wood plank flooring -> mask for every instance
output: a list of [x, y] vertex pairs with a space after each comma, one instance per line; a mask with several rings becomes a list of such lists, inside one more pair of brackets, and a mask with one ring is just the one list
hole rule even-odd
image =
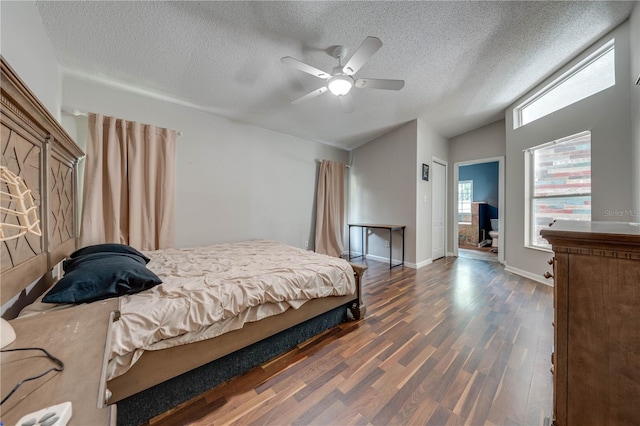
[[552, 288], [504, 271], [501, 264], [462, 258], [445, 258], [419, 270], [399, 267], [389, 271], [387, 264], [369, 260], [364, 284], [363, 297], [368, 310], [365, 320], [347, 322], [307, 341], [287, 353], [149, 421], [147, 425], [385, 425], [390, 424], [425, 425], [541, 425], [552, 413], [552, 382], [550, 359], [553, 337]]
[[497, 251], [495, 253], [491, 251], [498, 248], [493, 248], [489, 246], [485, 247], [474, 247], [464, 245], [466, 246], [460, 246], [458, 252], [458, 256], [462, 258], [490, 261], [495, 262], [499, 262]]

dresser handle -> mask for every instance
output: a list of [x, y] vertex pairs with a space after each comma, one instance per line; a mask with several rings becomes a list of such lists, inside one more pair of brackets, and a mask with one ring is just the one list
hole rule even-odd
[[554, 261], [554, 258], [552, 258], [547, 261], [547, 262], [549, 265], [553, 265]]
[[551, 273], [547, 272], [545, 272], [544, 277], [546, 279], [553, 278], [553, 275]]
[[107, 404], [111, 398], [112, 394], [112, 393], [109, 389], [105, 389], [104, 401], [106, 405]]

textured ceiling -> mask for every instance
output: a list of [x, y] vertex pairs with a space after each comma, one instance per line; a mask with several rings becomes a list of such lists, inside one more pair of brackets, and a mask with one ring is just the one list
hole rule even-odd
[[[628, 18], [635, 2], [440, 2], [247, 2], [38, 1], [37, 5], [62, 70], [75, 76], [111, 82], [171, 98], [232, 119], [308, 139], [353, 148], [412, 119], [421, 118], [446, 137], [454, 136], [502, 118], [505, 107], [593, 42]], [[335, 45], [347, 46], [347, 59], [368, 35], [382, 39], [383, 46], [354, 77], [404, 79], [406, 84], [401, 91], [354, 89], [349, 95], [354, 109], [346, 110], [337, 97], [327, 93], [294, 106], [291, 101], [323, 85], [323, 81], [280, 63], [280, 57], [291, 56], [328, 72], [338, 63], [327, 52]]]

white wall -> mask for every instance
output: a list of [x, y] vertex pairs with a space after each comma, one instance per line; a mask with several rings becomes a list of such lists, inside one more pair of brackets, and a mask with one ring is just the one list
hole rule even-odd
[[[452, 138], [449, 141], [449, 159], [451, 163], [449, 168], [448, 179], [452, 186], [455, 179], [455, 163], [488, 158], [503, 157], [506, 153], [506, 141], [505, 120], [500, 120], [493, 123]], [[454, 213], [454, 205], [457, 201], [454, 196], [454, 191], [451, 187], [448, 196], [448, 213], [449, 217], [447, 233], [447, 245], [450, 251], [454, 243], [454, 238], [458, 238], [454, 231], [455, 222]]]
[[95, 112], [182, 131], [177, 141], [176, 166], [175, 246], [182, 247], [259, 238], [272, 239], [300, 247], [307, 241], [312, 249], [315, 221], [315, 194], [318, 164], [315, 159], [327, 159], [346, 163], [348, 159], [347, 151], [233, 121], [183, 106], [123, 91], [73, 77], [64, 77], [63, 105], [84, 111]]
[[[451, 165], [448, 161], [448, 144], [447, 139], [434, 132], [424, 121], [418, 120], [417, 148], [416, 167], [415, 166], [416, 173], [413, 179], [417, 182], [416, 195], [416, 258], [415, 262], [419, 267], [431, 262], [432, 252], [432, 206], [433, 208], [432, 189], [433, 179], [426, 181], [422, 181], [422, 163], [426, 164], [430, 166], [430, 171], [433, 167], [433, 158], [435, 157], [448, 163], [447, 166], [450, 170]], [[445, 255], [447, 250], [447, 239], [445, 234]], [[447, 193], [451, 192], [450, 184], [447, 183]]]
[[454, 137], [449, 140], [448, 153], [450, 161], [454, 163], [458, 162], [475, 160], [479, 159], [504, 156], [506, 152], [506, 143], [505, 120], [500, 120], [463, 134]]
[[[633, 166], [631, 136], [630, 93], [631, 83], [630, 70], [629, 23], [625, 22], [584, 52], [553, 76], [512, 104], [506, 111], [506, 197], [507, 201], [506, 216], [506, 263], [509, 269], [540, 276], [549, 269], [546, 261], [551, 257], [550, 253], [524, 247], [524, 155], [523, 150], [553, 140], [587, 130], [591, 130], [592, 166], [592, 220], [631, 221], [630, 217], [613, 217], [607, 215], [607, 211], [630, 211], [633, 206], [632, 194]], [[616, 41], [616, 85], [576, 103], [514, 130], [512, 108], [582, 58], [613, 37]]]
[[[406, 225], [405, 234], [405, 262], [416, 263], [416, 166], [416, 144], [418, 128], [417, 120], [413, 120], [398, 129], [377, 138], [353, 150], [352, 155], [352, 166], [350, 170], [350, 193], [349, 224], [358, 222], [399, 225]], [[389, 258], [389, 249], [385, 247], [385, 240], [389, 239], [387, 230], [376, 230], [368, 239], [367, 254], [383, 258]], [[360, 229], [355, 227], [352, 231], [352, 250], [360, 251]], [[394, 238], [393, 256], [396, 260], [401, 258], [400, 238]]]
[[55, 55], [34, 1], [8, 1], [2, 0], [0, 4], [0, 52], [5, 59], [37, 97], [56, 119], [60, 120], [61, 80], [61, 76]]
[[[631, 89], [631, 109], [630, 107], [632, 129], [634, 168], [634, 173], [633, 177], [634, 187], [633, 197], [634, 201], [634, 211], [640, 212], [640, 85], [634, 85]], [[633, 10], [630, 20], [630, 29], [631, 77], [633, 84], [640, 76], [640, 3], [636, 3]], [[640, 217], [635, 217], [633, 221], [640, 222]]]

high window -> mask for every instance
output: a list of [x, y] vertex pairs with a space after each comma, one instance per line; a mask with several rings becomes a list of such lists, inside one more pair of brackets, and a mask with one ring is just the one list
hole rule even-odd
[[547, 249], [551, 248], [547, 241], [540, 237], [540, 230], [548, 225], [554, 220], [591, 220], [591, 133], [587, 131], [529, 149], [525, 151], [525, 162], [526, 184], [525, 193], [527, 221], [528, 225], [525, 237], [525, 244], [529, 247]]
[[562, 108], [570, 105], [615, 85], [615, 52], [614, 39], [609, 42], [530, 98], [514, 109], [514, 129], [525, 125]]
[[467, 180], [465, 181], [459, 181], [458, 186], [458, 223], [471, 223], [471, 203], [473, 199], [473, 180]]

